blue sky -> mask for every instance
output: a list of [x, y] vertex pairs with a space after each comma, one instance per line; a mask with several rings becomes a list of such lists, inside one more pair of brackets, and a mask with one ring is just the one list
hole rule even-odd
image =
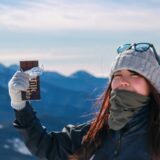
[[63, 74], [68, 75], [78, 70], [85, 70], [97, 76], [107, 76], [112, 62], [116, 55], [116, 50], [117, 46], [124, 43], [141, 42], [143, 41], [152, 42], [155, 46], [158, 52], [160, 52], [160, 3], [158, 0], [144, 0], [138, 1], [120, 0], [122, 1], [114, 0], [65, 0], [0, 0], [0, 62], [7, 66], [11, 64], [19, 64], [19, 60], [31, 60], [38, 59], [40, 63], [44, 65], [44, 70], [50, 70], [57, 71]]

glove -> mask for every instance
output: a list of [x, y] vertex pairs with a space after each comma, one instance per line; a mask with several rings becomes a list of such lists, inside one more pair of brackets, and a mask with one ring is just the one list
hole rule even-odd
[[26, 91], [29, 87], [29, 75], [23, 72], [19, 71], [17, 71], [13, 76], [9, 82], [8, 84], [10, 99], [11, 97], [11, 107], [15, 109], [16, 110], [21, 110], [25, 107], [26, 103], [25, 99], [24, 102], [21, 97], [21, 91]]

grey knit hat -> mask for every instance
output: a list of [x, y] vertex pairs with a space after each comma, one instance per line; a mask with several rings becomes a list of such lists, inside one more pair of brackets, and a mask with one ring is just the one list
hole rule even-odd
[[138, 73], [143, 76], [150, 81], [152, 85], [156, 88], [159, 93], [160, 93], [160, 66], [157, 61], [153, 52], [149, 49], [146, 51], [142, 52], [138, 52], [133, 49], [129, 49], [131, 50], [127, 50], [117, 56], [115, 60], [112, 65], [110, 74], [110, 78], [112, 77], [115, 72], [119, 70], [126, 69], [134, 71]]

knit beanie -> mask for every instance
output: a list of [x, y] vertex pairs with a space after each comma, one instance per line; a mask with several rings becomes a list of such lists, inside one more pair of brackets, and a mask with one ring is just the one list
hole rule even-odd
[[129, 49], [131, 50], [127, 50], [119, 54], [118, 55], [113, 63], [112, 63], [110, 75], [110, 79], [116, 71], [120, 70], [125, 69], [129, 70], [134, 71], [145, 77], [145, 78], [151, 82], [151, 83], [160, 94], [160, 66], [157, 61], [153, 52], [149, 49], [146, 51], [142, 52], [138, 52], [133, 49]]

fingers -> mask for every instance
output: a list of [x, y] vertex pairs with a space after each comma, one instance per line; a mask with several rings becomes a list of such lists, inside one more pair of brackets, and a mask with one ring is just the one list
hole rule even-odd
[[15, 81], [12, 83], [12, 88], [16, 90], [25, 91], [29, 88], [29, 82]]
[[26, 91], [29, 87], [29, 75], [23, 72], [17, 71], [13, 76], [9, 83], [9, 88], [13, 89], [14, 90]]
[[17, 110], [20, 110], [24, 108], [26, 103], [26, 102], [22, 100], [22, 96], [21, 91], [27, 91], [27, 90], [29, 87], [29, 75], [23, 72], [17, 71], [13, 76], [9, 82], [8, 85], [9, 89], [9, 93], [11, 100], [11, 107]]
[[19, 71], [18, 71], [12, 76], [15, 78], [24, 78], [29, 80], [29, 75], [27, 73]]

